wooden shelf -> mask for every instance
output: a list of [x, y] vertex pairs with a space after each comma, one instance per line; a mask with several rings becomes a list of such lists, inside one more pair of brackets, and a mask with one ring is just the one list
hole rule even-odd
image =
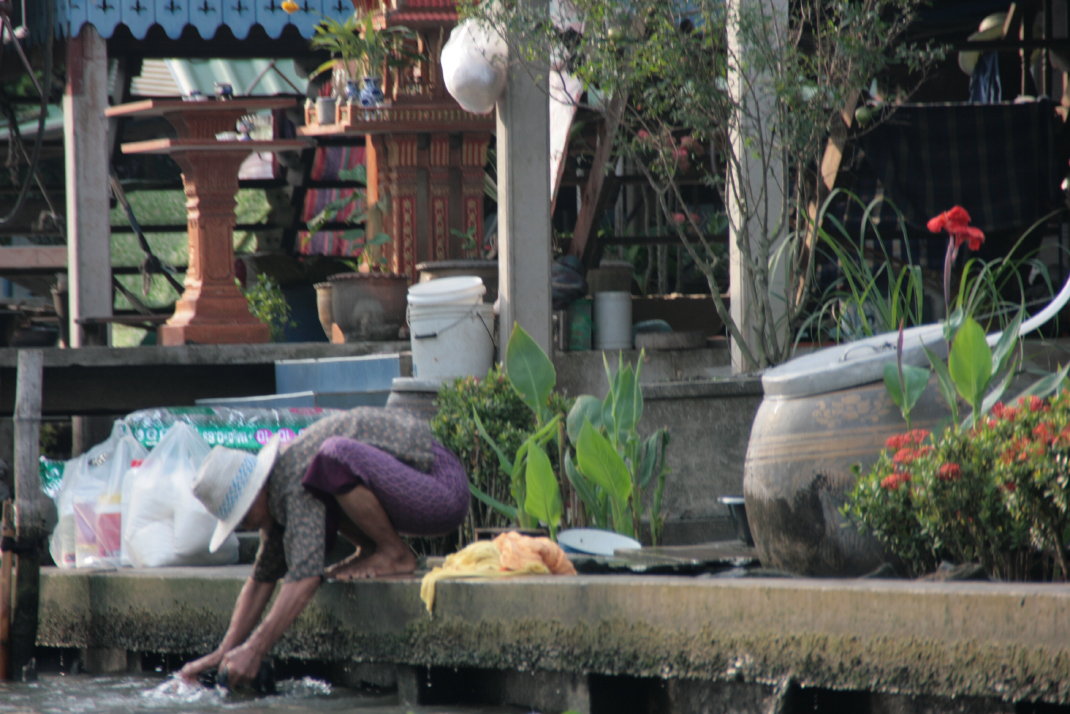
[[305, 126], [297, 128], [299, 136], [320, 137], [391, 133], [450, 133], [470, 131], [493, 131], [495, 123], [494, 114], [481, 115], [470, 113], [456, 106], [451, 107], [440, 104], [418, 104], [382, 105], [368, 110], [357, 104], [344, 103], [336, 108], [336, 117], [340, 120], [332, 124], [317, 123], [314, 107], [305, 107]]

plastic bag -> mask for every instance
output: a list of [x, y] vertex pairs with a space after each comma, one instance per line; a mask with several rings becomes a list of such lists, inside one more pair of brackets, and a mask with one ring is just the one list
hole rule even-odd
[[284, 439], [289, 439], [318, 420], [342, 410], [316, 407], [265, 408], [197, 407], [152, 408], [132, 412], [122, 419], [134, 437], [148, 449], [154, 448], [174, 423], [182, 422], [193, 426], [210, 446], [219, 445], [256, 452], [276, 433], [282, 433]]
[[121, 524], [121, 502], [125, 476], [132, 460], [143, 458], [148, 452], [132, 436], [125, 424], [117, 420], [108, 439], [64, 464], [63, 477], [56, 499], [58, 522], [50, 541], [50, 552], [55, 563], [62, 568], [86, 568], [117, 567], [122, 561], [120, 532]]
[[458, 24], [451, 32], [450, 38], [443, 47], [440, 56], [444, 84], [453, 98], [467, 111], [482, 114], [492, 111], [505, 86], [507, 47], [503, 39], [494, 31], [472, 20], [467, 20]]
[[143, 461], [127, 484], [121, 542], [134, 567], [149, 567], [232, 564], [238, 561], [238, 538], [233, 533], [216, 553], [209, 553], [208, 546], [217, 521], [192, 494], [192, 484], [211, 447], [192, 426], [179, 422], [170, 427], [160, 442]]

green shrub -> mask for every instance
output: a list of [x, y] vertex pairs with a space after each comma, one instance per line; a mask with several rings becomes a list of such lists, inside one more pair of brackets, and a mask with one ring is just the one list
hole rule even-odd
[[[494, 366], [484, 379], [465, 377], [444, 385], [439, 391], [436, 399], [437, 413], [430, 422], [435, 438], [455, 453], [465, 466], [471, 483], [494, 498], [504, 501], [509, 499], [509, 479], [501, 470], [497, 456], [480, 435], [473, 415], [473, 411], [496, 442], [513, 454], [535, 426], [534, 415], [522, 401], [499, 366]], [[474, 527], [504, 527], [510, 525], [509, 519], [480, 501], [473, 500], [470, 518]]]
[[999, 403], [969, 428], [950, 426], [938, 438], [920, 429], [890, 438], [875, 467], [858, 478], [843, 512], [886, 545], [910, 576], [929, 572], [941, 561], [980, 563], [991, 577], [1005, 580], [1068, 579], [1067, 539], [1070, 534], [1070, 391], [1065, 390], [1046, 399], [1035, 396], [1019, 398], [1012, 407]]
[[283, 341], [286, 327], [296, 327], [296, 323], [291, 316], [291, 308], [284, 295], [277, 281], [266, 274], [261, 273], [256, 276], [256, 282], [251, 286], [243, 291], [251, 314], [269, 327], [271, 339], [275, 342]]

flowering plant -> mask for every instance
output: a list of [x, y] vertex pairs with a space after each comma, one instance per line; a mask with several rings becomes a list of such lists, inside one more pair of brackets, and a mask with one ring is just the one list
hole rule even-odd
[[925, 430], [914, 430], [890, 437], [876, 465], [857, 480], [843, 512], [887, 546], [908, 576], [929, 572], [941, 561], [980, 563], [990, 576], [1006, 580], [1051, 579], [1067, 580], [1070, 568], [1066, 543], [1070, 530], [1070, 390], [1064, 390], [1046, 399], [1033, 395], [1020, 398], [1010, 406], [998, 401], [987, 416], [966, 430], [949, 425], [937, 438]]
[[[942, 560], [980, 563], [990, 576], [1011, 581], [1054, 576], [1056, 566], [1060, 580], [1070, 577], [1065, 543], [1070, 532], [1070, 498], [1063, 492], [1070, 483], [1070, 390], [1042, 400], [1065, 382], [1067, 367], [1032, 384], [1012, 407], [999, 401], [1019, 371], [1018, 342], [1021, 309], [991, 348], [982, 327], [960, 308], [945, 321], [949, 348], [946, 362], [930, 351], [928, 357], [939, 388], [949, 406], [952, 419], [938, 437], [918, 428], [889, 438], [876, 464], [857, 480], [842, 511], [885, 545], [909, 575], [926, 573]], [[926, 368], [903, 364], [901, 334], [896, 362], [885, 365], [885, 382], [890, 396], [899, 407], [910, 429], [910, 410], [927, 387], [931, 372]], [[981, 230], [969, 226], [969, 213], [957, 206], [929, 221], [929, 230], [949, 234], [944, 276], [945, 299], [950, 306], [950, 266], [962, 244], [976, 250], [985, 238]], [[959, 424], [959, 399], [968, 405], [971, 413]]]

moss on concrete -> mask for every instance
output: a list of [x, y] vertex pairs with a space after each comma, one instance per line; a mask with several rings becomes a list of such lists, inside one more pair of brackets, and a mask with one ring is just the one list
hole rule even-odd
[[[572, 579], [531, 579], [492, 583], [451, 584], [441, 594], [434, 618], [422, 608], [416, 579], [326, 585], [275, 649], [277, 656], [321, 661], [658, 678], [679, 681], [734, 682], [773, 685], [789, 679], [804, 687], [943, 697], [971, 697], [1070, 704], [1070, 626], [1065, 617], [1070, 590], [1053, 586], [1044, 589], [988, 586], [906, 587], [902, 584], [849, 581], [759, 581], [729, 583], [678, 578], [583, 577]], [[54, 574], [43, 576], [40, 645], [113, 648], [166, 653], [188, 653], [212, 649], [223, 633], [243, 578], [141, 577], [120, 573], [108, 575]]]

